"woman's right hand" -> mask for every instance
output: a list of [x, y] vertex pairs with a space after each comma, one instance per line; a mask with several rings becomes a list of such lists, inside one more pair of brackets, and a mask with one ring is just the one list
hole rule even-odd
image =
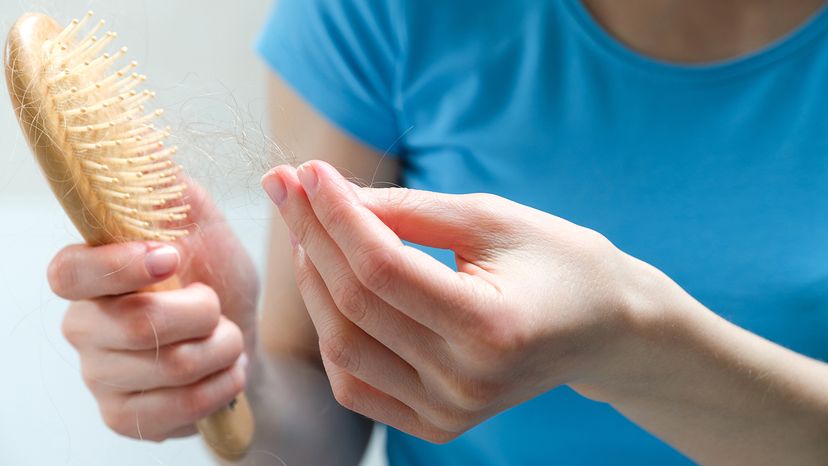
[[[59, 252], [51, 262], [48, 272], [49, 283], [55, 293], [71, 302], [63, 322], [63, 334], [79, 353], [83, 379], [97, 400], [103, 419], [112, 430], [126, 436], [157, 441], [196, 433], [195, 423], [228, 403], [246, 386], [246, 358], [255, 346], [255, 306], [259, 287], [255, 270], [245, 251], [211, 201], [198, 186], [191, 185], [188, 200], [192, 207], [190, 219], [196, 226], [189, 236], [173, 244], [138, 242], [100, 246], [72, 245]], [[184, 288], [170, 291], [140, 291], [177, 274]]]

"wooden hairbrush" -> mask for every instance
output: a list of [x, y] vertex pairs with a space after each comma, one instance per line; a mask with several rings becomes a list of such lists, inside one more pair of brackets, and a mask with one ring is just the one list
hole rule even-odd
[[[183, 199], [187, 187], [176, 179], [181, 168], [171, 160], [177, 149], [163, 145], [169, 130], [156, 128], [152, 123], [163, 111], [147, 112], [144, 105], [155, 93], [135, 89], [147, 78], [134, 72], [137, 62], [119, 66], [115, 63], [128, 51], [124, 47], [110, 54], [105, 52], [116, 35], [113, 31], [97, 37], [104, 21], [88, 27], [93, 14], [89, 12], [82, 20], [73, 20], [66, 29], [44, 14], [26, 14], [17, 21], [9, 33], [5, 51], [5, 75], [13, 106], [27, 140], [57, 198], [87, 243], [93, 245], [145, 240], [172, 241], [187, 234], [186, 220], [189, 207]], [[206, 442], [219, 457], [232, 461], [244, 457], [253, 437], [253, 417], [243, 392], [231, 404], [197, 423]], [[148, 290], [168, 290], [182, 287], [176, 276]]]

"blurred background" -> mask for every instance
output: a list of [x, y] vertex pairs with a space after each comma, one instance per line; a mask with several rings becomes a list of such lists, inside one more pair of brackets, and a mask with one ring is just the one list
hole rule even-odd
[[[119, 35], [116, 44], [129, 46], [129, 59], [139, 61], [139, 71], [149, 76], [147, 87], [158, 92], [158, 106], [167, 110], [167, 123], [173, 127], [175, 142], [182, 147], [181, 160], [192, 177], [207, 185], [262, 271], [269, 208], [257, 182], [267, 165], [284, 161], [266, 139], [265, 66], [256, 58], [252, 45], [272, 2], [268, 0], [225, 1], [217, 0], [111, 0], [89, 1], [67, 0], [3, 0], [0, 4], [0, 27], [4, 34], [21, 14], [28, 11], [46, 12], [63, 24], [91, 9]], [[101, 421], [96, 404], [82, 383], [76, 354], [60, 335], [60, 323], [67, 304], [51, 294], [44, 275], [50, 258], [64, 245], [81, 241], [46, 185], [23, 139], [8, 98], [0, 97], [0, 264], [0, 381], [0, 466], [207, 465], [214, 464], [198, 438], [170, 441], [159, 444], [129, 440], [110, 432]], [[381, 430], [377, 433], [363, 465], [384, 465]], [[282, 464], [277, 460], [263, 456], [255, 461], [259, 465]]]

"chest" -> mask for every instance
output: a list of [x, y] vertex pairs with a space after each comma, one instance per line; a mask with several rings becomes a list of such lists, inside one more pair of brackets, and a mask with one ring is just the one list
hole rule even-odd
[[407, 128], [404, 182], [410, 187], [448, 192], [493, 192], [600, 231], [622, 249], [660, 268], [707, 306], [731, 320], [776, 341], [809, 354], [828, 356], [828, 171], [828, 95], [827, 57], [795, 59], [755, 75], [705, 81], [659, 79], [618, 66], [562, 32], [542, 30], [501, 39], [486, 53], [480, 51], [459, 61], [443, 56], [441, 73], [411, 77], [402, 107]]

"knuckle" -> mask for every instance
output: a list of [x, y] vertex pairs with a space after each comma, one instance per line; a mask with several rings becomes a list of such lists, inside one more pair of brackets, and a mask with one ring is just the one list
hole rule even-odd
[[122, 297], [117, 305], [121, 310], [121, 330], [126, 343], [130, 348], [143, 349], [156, 346], [159, 341], [158, 327], [156, 323], [158, 313], [156, 310], [159, 306], [158, 299], [151, 293], [137, 293]]
[[178, 405], [187, 421], [194, 422], [204, 418], [232, 400], [234, 396], [243, 391], [246, 385], [246, 376], [244, 371], [234, 370], [228, 370], [204, 381], [182, 390], [178, 396]]
[[462, 432], [468, 429], [470, 425], [468, 420], [470, 416], [465, 410], [443, 406], [441, 407], [432, 407], [428, 408], [424, 415], [431, 423], [441, 431], [450, 432]]
[[242, 331], [238, 325], [228, 319], [225, 324], [226, 328], [226, 334], [222, 343], [230, 354], [237, 357], [240, 356], [244, 349], [244, 336]]
[[500, 393], [501, 387], [496, 383], [485, 380], [465, 378], [460, 380], [456, 380], [451, 383], [448, 394], [451, 404], [462, 410], [470, 413], [483, 411], [492, 405], [497, 399]]
[[374, 247], [359, 254], [356, 263], [355, 271], [360, 281], [370, 290], [377, 292], [381, 292], [387, 289], [393, 279], [393, 275], [395, 264], [394, 258], [386, 248], [382, 247]]
[[199, 371], [199, 360], [194, 353], [194, 350], [191, 344], [185, 343], [172, 346], [167, 353], [162, 365], [166, 377], [170, 379], [175, 383], [187, 383], [195, 379]]
[[[447, 306], [457, 311], [466, 321], [466, 325], [460, 331], [457, 336], [460, 337], [464, 335], [472, 337], [476, 336], [481, 329], [479, 327], [490, 322], [485, 320], [487, 309], [494, 307], [491, 302], [485, 302], [483, 297], [470, 293], [451, 290], [453, 291], [446, 299]], [[496, 320], [492, 324], [497, 325]]]
[[101, 410], [102, 419], [107, 427], [119, 435], [136, 438], [137, 434], [135, 430], [135, 422], [134, 417], [129, 414], [125, 409], [115, 409], [107, 407], [103, 407]]
[[459, 433], [450, 431], [446, 431], [439, 429], [429, 429], [423, 433], [421, 438], [431, 443], [438, 444], [445, 444], [457, 438], [461, 434]]
[[587, 244], [596, 249], [603, 249], [613, 246], [612, 242], [603, 234], [591, 228], [581, 228], [578, 237], [582, 239]]
[[231, 390], [233, 394], [237, 394], [242, 392], [246, 388], [247, 382], [247, 376], [245, 370], [234, 370], [229, 373]]
[[462, 196], [466, 201], [466, 208], [472, 211], [474, 215], [487, 223], [501, 217], [502, 216], [497, 214], [510, 206], [504, 206], [504, 203], [508, 201], [501, 197], [490, 193], [475, 193]]
[[473, 312], [466, 339], [469, 344], [468, 358], [473, 361], [477, 361], [487, 365], [491, 368], [511, 359], [513, 355], [520, 351], [529, 344], [530, 334], [525, 330], [520, 309], [513, 312]]
[[47, 277], [51, 290], [57, 295], [63, 297], [68, 297], [72, 289], [78, 284], [78, 270], [72, 258], [72, 254], [65, 249], [56, 255], [49, 264], [47, 271]]
[[350, 337], [342, 330], [332, 330], [329, 334], [320, 340], [320, 353], [333, 364], [350, 372], [355, 372], [359, 369], [360, 361], [358, 352]]
[[490, 242], [485, 245], [489, 248], [505, 248], [514, 247], [514, 240], [509, 233], [514, 231], [515, 223], [504, 217], [502, 212], [514, 212], [517, 205], [499, 196], [487, 193], [462, 195], [462, 201], [456, 206], [458, 210], [465, 211], [466, 216], [475, 223], [484, 231], [500, 232], [500, 235], [489, 235], [486, 240]]
[[[523, 339], [517, 331], [509, 326], [502, 323], [499, 326], [493, 322], [487, 322], [484, 326], [484, 331], [481, 335], [481, 342], [483, 347], [488, 348], [488, 355], [495, 360], [507, 359], [522, 346]], [[494, 319], [486, 317], [490, 321]]]
[[83, 382], [93, 395], [95, 395], [102, 392], [105, 385], [102, 381], [98, 370], [84, 363], [81, 368], [81, 373]]
[[341, 379], [332, 385], [332, 389], [334, 397], [338, 404], [347, 409], [352, 411], [356, 411], [360, 408], [357, 403], [358, 389], [355, 384], [345, 379]]
[[226, 318], [223, 318], [218, 328], [211, 338], [211, 342], [206, 344], [205, 349], [202, 353], [201, 359], [206, 361], [205, 363], [213, 367], [225, 369], [239, 358], [245, 349], [244, 334], [238, 325]]
[[306, 290], [311, 289], [313, 282], [313, 277], [312, 270], [306, 256], [303, 254], [299, 254], [293, 253], [294, 268], [294, 274], [297, 286], [299, 290], [304, 292]]
[[187, 390], [183, 391], [180, 397], [179, 404], [185, 416], [189, 419], [196, 420], [201, 419], [210, 414], [217, 406], [217, 401], [212, 391], [202, 383]]
[[499, 203], [502, 198], [499, 196], [489, 193], [472, 193], [461, 196], [465, 199], [471, 204], [480, 207], [487, 207], [493, 204]]
[[344, 279], [337, 282], [335, 289], [336, 299], [340, 312], [344, 315], [351, 321], [357, 324], [363, 320], [367, 312], [367, 300], [363, 292], [361, 285], [354, 280]]
[[329, 204], [328, 203], [328, 208], [321, 212], [319, 219], [322, 225], [325, 225], [325, 228], [334, 231], [341, 231], [342, 229], [347, 227], [347, 222], [350, 217], [350, 210], [353, 208], [348, 201], [341, 199], [337, 199]]
[[160, 433], [143, 433], [142, 431], [141, 440], [156, 443], [160, 443], [168, 439], [168, 436]]
[[314, 235], [316, 234], [315, 225], [317, 221], [316, 217], [311, 215], [302, 215], [292, 221], [290, 227], [291, 232], [293, 232], [300, 243], [307, 244], [314, 240]]
[[61, 332], [66, 340], [76, 349], [82, 345], [83, 341], [87, 338], [88, 332], [78, 321], [71, 307], [69, 311], [68, 311], [61, 324]]
[[199, 307], [199, 317], [209, 329], [214, 329], [219, 325], [221, 318], [221, 308], [220, 299], [216, 291], [210, 286], [200, 284], [197, 288]]

